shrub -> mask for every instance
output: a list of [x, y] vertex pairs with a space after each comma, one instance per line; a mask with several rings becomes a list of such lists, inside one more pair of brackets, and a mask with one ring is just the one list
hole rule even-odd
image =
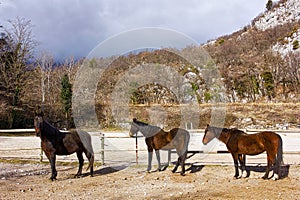
[[272, 0], [268, 0], [267, 5], [266, 3], [266, 8], [268, 11], [272, 9], [273, 5], [273, 4]]
[[299, 41], [297, 40], [296, 39], [293, 43], [293, 50], [295, 50], [299, 48]]
[[226, 41], [222, 38], [220, 39], [216, 42], [220, 45], [224, 43]]

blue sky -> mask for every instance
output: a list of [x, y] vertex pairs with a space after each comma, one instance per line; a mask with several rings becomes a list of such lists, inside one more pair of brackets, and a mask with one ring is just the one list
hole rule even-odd
[[87, 56], [90, 51], [100, 43], [112, 36], [129, 30], [146, 27], [159, 27], [174, 30], [182, 33], [194, 39], [199, 43], [204, 43], [208, 40], [216, 38], [223, 35], [229, 34], [251, 23], [251, 20], [264, 11], [267, 0], [190, 0], [186, 1], [180, 0], [50, 0], [0, 0], [0, 25], [6, 26], [6, 21], [20, 17], [31, 21], [34, 26], [33, 31], [35, 38], [39, 43], [36, 51], [46, 51], [52, 53], [56, 59], [68, 58], [72, 56], [79, 58]]

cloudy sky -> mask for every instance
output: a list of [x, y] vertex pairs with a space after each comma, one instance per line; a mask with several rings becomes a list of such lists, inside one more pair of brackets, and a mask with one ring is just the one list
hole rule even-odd
[[112, 36], [129, 30], [146, 27], [158, 27], [170, 29], [178, 31], [191, 37], [199, 43], [204, 43], [208, 40], [216, 38], [223, 35], [231, 33], [249, 24], [252, 19], [264, 11], [267, 0], [177, 0], [0, 0], [0, 25], [7, 26], [6, 21], [20, 17], [31, 21], [34, 26], [33, 31], [35, 38], [39, 43], [37, 51], [46, 51], [52, 53], [56, 59], [67, 58], [73, 56], [77, 58], [84, 57], [95, 47], [103, 41]]

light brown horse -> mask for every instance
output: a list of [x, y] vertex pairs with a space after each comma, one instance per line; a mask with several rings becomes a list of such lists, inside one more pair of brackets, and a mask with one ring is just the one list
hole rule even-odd
[[158, 170], [161, 171], [161, 167], [159, 149], [166, 150], [176, 149], [178, 156], [178, 161], [175, 167], [171, 172], [175, 173], [180, 163], [182, 168], [181, 175], [185, 175], [185, 162], [187, 155], [188, 150], [188, 146], [190, 138], [189, 132], [183, 129], [179, 128], [175, 128], [167, 132], [160, 128], [156, 126], [149, 125], [143, 122], [138, 121], [137, 119], [133, 119], [133, 120], [129, 134], [131, 138], [132, 137], [137, 134], [138, 131], [140, 131], [146, 139], [145, 140], [148, 150], [148, 167], [147, 169], [148, 173], [151, 169], [151, 166], [153, 154], [153, 150], [155, 150], [156, 155], [158, 162]]
[[268, 179], [270, 170], [273, 165], [275, 168], [273, 171], [273, 179], [275, 180], [279, 179], [279, 169], [282, 162], [282, 139], [279, 135], [274, 132], [266, 131], [254, 134], [247, 134], [241, 130], [235, 129], [220, 128], [207, 125], [205, 130], [205, 134], [202, 141], [205, 145], [210, 142], [213, 138], [217, 138], [226, 145], [227, 149], [232, 155], [234, 162], [235, 169], [235, 173], [234, 177], [239, 179], [238, 160], [239, 160], [242, 166], [242, 170], [246, 169], [245, 168], [245, 158], [243, 158], [243, 155], [257, 155], [262, 153], [266, 151], [267, 155], [267, 167], [265, 175], [261, 178]]

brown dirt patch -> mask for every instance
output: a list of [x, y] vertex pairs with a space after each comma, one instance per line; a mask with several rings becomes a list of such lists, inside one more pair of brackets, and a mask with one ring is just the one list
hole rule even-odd
[[129, 166], [124, 165], [95, 167], [95, 177], [86, 176], [81, 178], [74, 179], [73, 176], [76, 172], [78, 166], [58, 166], [58, 180], [53, 182], [49, 180], [50, 174], [49, 164], [22, 164], [0, 163], [0, 199], [103, 199], [287, 199], [297, 199], [300, 195], [300, 166], [296, 165], [290, 166], [288, 177], [277, 181], [260, 179], [263, 173], [260, 167], [254, 168], [249, 178], [233, 179], [234, 166], [205, 166], [201, 165], [195, 166], [189, 169], [184, 177], [178, 173], [172, 174], [170, 167], [165, 170], [167, 171], [147, 173], [144, 171], [146, 166], [139, 166], [135, 165]]

